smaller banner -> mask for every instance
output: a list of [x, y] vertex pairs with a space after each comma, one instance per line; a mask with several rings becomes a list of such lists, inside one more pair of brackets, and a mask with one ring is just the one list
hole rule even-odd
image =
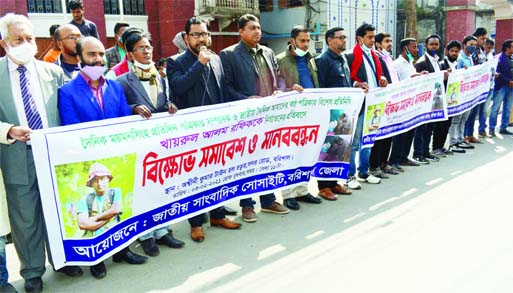
[[377, 88], [369, 90], [366, 99], [365, 115], [363, 128], [362, 143], [362, 147], [372, 147], [375, 140], [384, 139], [405, 132], [422, 124], [447, 119], [447, 106], [443, 81], [444, 72], [437, 72], [401, 81], [400, 83], [390, 84], [384, 88]]
[[464, 113], [478, 104], [485, 102], [488, 96], [490, 89], [493, 84], [497, 60], [492, 60], [483, 64], [471, 67], [467, 69], [459, 69], [449, 74], [446, 93], [448, 105], [448, 116], [450, 117]]

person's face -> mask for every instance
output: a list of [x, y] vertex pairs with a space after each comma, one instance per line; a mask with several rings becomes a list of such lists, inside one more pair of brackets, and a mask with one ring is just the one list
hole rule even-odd
[[[392, 38], [390, 37], [385, 37], [381, 43], [380, 45], [382, 49], [388, 52], [391, 52], [392, 48]], [[376, 43], [376, 47], [378, 44], [379, 43]]]
[[436, 38], [433, 38], [429, 39], [426, 48], [427, 46], [428, 51], [432, 52], [433, 51], [438, 51], [440, 47], [440, 43], [438, 39]]
[[123, 43], [120, 41], [119, 41], [124, 32], [129, 28], [127, 27], [121, 27], [119, 30], [117, 35], [116, 36], [116, 40], [118, 44], [118, 46], [122, 47], [123, 48], [124, 48]]
[[485, 44], [484, 49], [485, 53], [488, 54], [492, 51], [494, 47], [493, 45]]
[[103, 195], [107, 190], [109, 188], [109, 184], [110, 180], [108, 176], [96, 176], [96, 177], [92, 179], [91, 184], [92, 187], [98, 195]]
[[142, 39], [135, 43], [134, 45], [133, 52], [131, 52], [133, 59], [142, 64], [151, 64], [152, 60], [152, 54], [153, 48], [147, 38], [142, 38]]
[[477, 46], [482, 47], [484, 46], [485, 42], [488, 37], [486, 34], [478, 37], [477, 38]]
[[460, 51], [461, 50], [457, 47], [452, 47], [452, 48], [448, 50], [447, 54], [448, 58], [450, 61], [454, 61], [458, 58]]
[[80, 60], [84, 65], [95, 66], [105, 66], [106, 62], [105, 49], [102, 43], [98, 40], [94, 38], [90, 38], [82, 43], [82, 55], [80, 56]]
[[16, 47], [23, 44], [27, 42], [35, 46], [36, 46], [35, 38], [31, 30], [28, 25], [20, 23], [21, 24], [13, 24], [8, 27], [9, 37], [5, 40], [6, 44], [5, 45], [2, 41], [2, 46], [7, 52], [6, 43], [11, 47]]
[[211, 41], [210, 32], [209, 32], [206, 23], [202, 23], [200, 24], [193, 24], [191, 25], [189, 34], [185, 35], [184, 39], [189, 48], [195, 53], [199, 54], [201, 46], [204, 46], [210, 49]]
[[59, 31], [59, 39], [57, 42], [57, 44], [61, 51], [65, 54], [73, 56], [77, 56], [76, 47], [77, 42], [81, 36], [81, 33], [79, 29], [73, 26], [73, 28], [69, 27], [61, 28]]
[[77, 22], [78, 22], [82, 21], [84, 12], [83, 8], [76, 8], [71, 11], [73, 19]]
[[509, 47], [509, 48], [506, 49], [505, 54], [509, 57], [511, 57], [513, 54], [513, 43], [511, 43]]
[[468, 41], [465, 45], [464, 43], [463, 48], [466, 54], [469, 55], [471, 54], [467, 51], [466, 47], [467, 48], [469, 46], [475, 46], [477, 45], [477, 41], [475, 40], [472, 40]]
[[291, 41], [294, 45], [296, 47], [304, 51], [308, 51], [310, 42], [310, 34], [307, 32], [300, 32], [296, 38], [295, 39], [291, 39]]
[[239, 29], [239, 33], [241, 37], [242, 40], [251, 47], [253, 47], [257, 45], [260, 41], [262, 36], [260, 23], [257, 21], [248, 21], [244, 27], [245, 28]]
[[418, 49], [417, 42], [410, 42], [407, 47], [409, 51], [412, 56], [417, 56], [418, 54]]
[[374, 44], [375, 40], [375, 31], [367, 31], [365, 35], [363, 37], [357, 36], [358, 42], [359, 44], [363, 44], [364, 45], [368, 48], [372, 48]]
[[333, 38], [328, 37], [328, 42], [330, 47], [335, 50], [338, 51], [342, 52], [346, 50], [346, 41], [347, 37], [344, 30], [340, 30], [335, 32]]

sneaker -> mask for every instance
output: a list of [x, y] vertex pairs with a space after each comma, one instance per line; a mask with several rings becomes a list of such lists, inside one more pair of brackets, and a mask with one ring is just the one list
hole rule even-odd
[[429, 161], [432, 162], [436, 162], [440, 161], [440, 158], [431, 154], [429, 154], [424, 157], [424, 158]]
[[414, 157], [413, 156], [412, 161], [418, 164], [426, 165], [430, 162], [423, 157]]
[[382, 169], [377, 168], [376, 169], [372, 169], [370, 170], [370, 174], [371, 174], [376, 177], [378, 178], [385, 179], [389, 178], [390, 177], [381, 170]]
[[442, 148], [442, 152], [443, 150], [444, 154], [449, 155], [454, 155], [454, 152], [453, 154], [452, 150], [444, 148]]
[[381, 179], [372, 175], [373, 174], [364, 174], [358, 173], [356, 179], [361, 182], [366, 182], [372, 184], [379, 184], [381, 181]]
[[487, 136], [487, 135], [486, 131], [482, 130], [484, 131], [480, 131], [478, 134], [479, 137], [482, 138], [486, 138]]
[[513, 135], [513, 132], [512, 132], [507, 129], [500, 129], [499, 132], [500, 134], [509, 135]]
[[496, 135], [495, 130], [491, 130], [489, 133], [489, 136], [492, 137], [496, 137]]
[[244, 221], [249, 222], [256, 222], [257, 220], [256, 215], [253, 208], [249, 207], [243, 207], [242, 210], [242, 216]]
[[449, 151], [450, 151], [454, 153], [466, 153], [466, 151], [458, 146], [458, 144], [454, 144], [449, 147]]
[[436, 149], [432, 151], [431, 154], [438, 157], [445, 157], [443, 158], [447, 157], [447, 155], [444, 151], [443, 149]]
[[391, 167], [392, 169], [402, 173], [403, 172], [405, 171], [404, 168], [403, 168], [398, 164], [392, 164]]
[[475, 147], [469, 143], [465, 142], [460, 142], [462, 143], [458, 143], [457, 146], [463, 149], [475, 149]]
[[350, 176], [347, 180], [345, 184], [348, 188], [353, 189], [361, 189], [361, 185], [360, 184], [355, 176]]
[[262, 207], [261, 210], [262, 212], [266, 212], [278, 214], [288, 214], [289, 212], [289, 210], [285, 207], [279, 203], [275, 201], [270, 206], [266, 207]]

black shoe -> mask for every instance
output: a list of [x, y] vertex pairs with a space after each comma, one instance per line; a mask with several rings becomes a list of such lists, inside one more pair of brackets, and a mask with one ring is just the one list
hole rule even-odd
[[462, 143], [458, 143], [457, 146], [462, 149], [475, 149], [475, 147], [469, 143], [465, 142], [460, 142]]
[[494, 130], [492, 130], [489, 132], [489, 136], [492, 137], [496, 137], [496, 134]]
[[173, 236], [170, 232], [159, 239], [156, 240], [156, 243], [162, 245], [166, 245], [171, 248], [182, 248], [185, 244], [184, 242], [177, 239], [173, 237]]
[[418, 163], [416, 164], [421, 164], [425, 165], [429, 164], [429, 161], [425, 159], [427, 158], [421, 157], [413, 157], [413, 162]]
[[[54, 271], [65, 274], [68, 276], [73, 277], [75, 277], [83, 275], [83, 273], [82, 269], [78, 266], [66, 266], [56, 270], [54, 268]], [[0, 292], [2, 292], [1, 290]]]
[[107, 271], [103, 261], [99, 263], [90, 267], [90, 272], [93, 277], [97, 279], [101, 279], [105, 277], [107, 273]]
[[228, 207], [224, 206], [225, 215], [237, 215], [237, 211]]
[[114, 254], [113, 259], [114, 262], [120, 262], [124, 261], [130, 264], [142, 264], [146, 262], [148, 258], [144, 256], [136, 254], [128, 249], [126, 249]]
[[147, 239], [140, 242], [144, 252], [148, 255], [154, 257], [159, 255], [160, 253], [160, 251], [153, 237], [151, 237]]
[[454, 153], [466, 153], [466, 151], [458, 146], [459, 145], [455, 144], [449, 147], [449, 150], [453, 152]]
[[307, 203], [318, 204], [322, 203], [322, 200], [319, 198], [315, 197], [309, 193], [303, 196], [296, 197], [296, 200], [299, 201], [305, 202]]
[[512, 132], [507, 129], [500, 129], [499, 132], [501, 134], [509, 135], [513, 135], [513, 132]]
[[440, 161], [440, 158], [434, 155], [430, 154], [429, 154], [424, 157], [424, 158], [429, 161], [432, 162], [436, 162]]
[[5, 283], [4, 285], [0, 286], [0, 292], [5, 293], [17, 293], [17, 291], [14, 286], [13, 286], [9, 283]]
[[409, 159], [407, 159], [403, 162], [399, 163], [399, 165], [404, 166], [411, 166], [416, 167], [421, 165]]
[[296, 200], [295, 198], [288, 198], [290, 199], [285, 199], [284, 202], [285, 206], [289, 208], [290, 209], [294, 210], [298, 210], [300, 209], [300, 205], [299, 204]]
[[43, 283], [41, 277], [37, 277], [33, 278], [27, 279], [25, 281], [25, 289], [27, 293], [37, 293], [42, 292], [43, 288]]

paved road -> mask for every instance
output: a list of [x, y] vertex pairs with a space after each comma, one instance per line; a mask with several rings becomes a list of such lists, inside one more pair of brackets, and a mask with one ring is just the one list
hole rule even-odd
[[[458, 154], [426, 166], [409, 168], [406, 173], [400, 174], [377, 185], [364, 185], [364, 189], [334, 202], [324, 202], [320, 205], [303, 204], [301, 210], [282, 216], [258, 213], [258, 223], [244, 225], [240, 231], [229, 231], [208, 227], [206, 241], [198, 245], [189, 239], [187, 222], [173, 225], [177, 237], [186, 241], [186, 247], [180, 250], [161, 248], [161, 255], [142, 266], [133, 266], [106, 261], [109, 276], [101, 280], [95, 280], [86, 269], [83, 277], [71, 278], [52, 272], [49, 265], [43, 279], [46, 292], [329, 292], [449, 292], [513, 292], [513, 183], [513, 137], [501, 137], [493, 140], [489, 139], [475, 150], [463, 155]], [[18, 274], [19, 265], [12, 245], [8, 245], [8, 262], [11, 275], [10, 281], [23, 293], [23, 281]], [[309, 187], [313, 193], [317, 189], [312, 182]], [[135, 247], [136, 251], [142, 252], [141, 247]]]

